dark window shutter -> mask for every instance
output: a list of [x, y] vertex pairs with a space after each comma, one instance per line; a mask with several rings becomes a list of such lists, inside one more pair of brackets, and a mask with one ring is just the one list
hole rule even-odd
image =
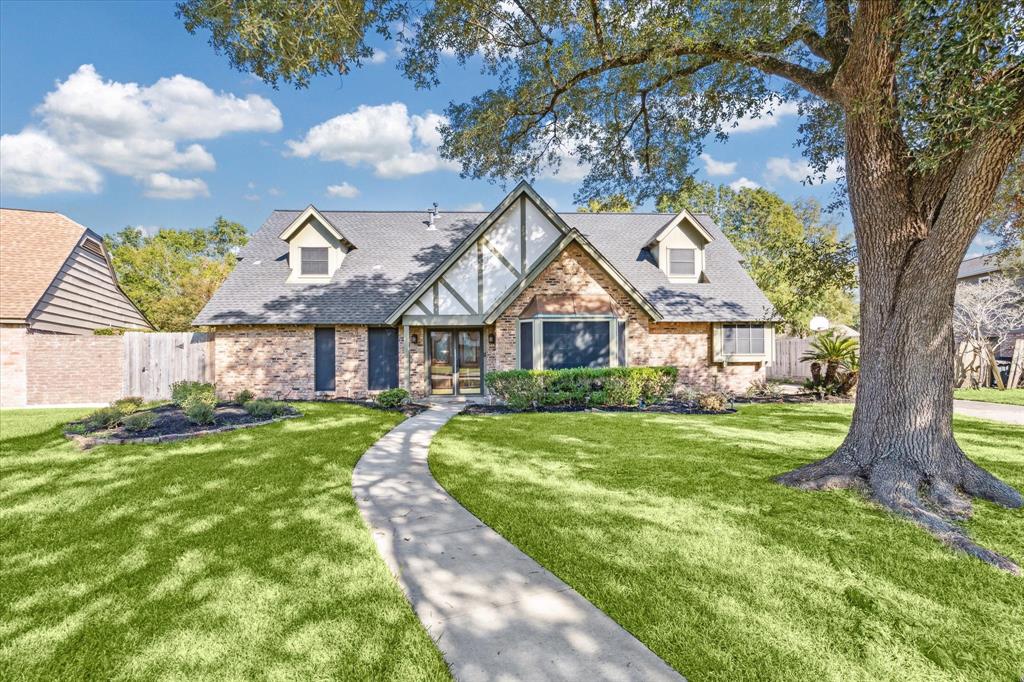
[[519, 324], [519, 368], [528, 370], [533, 369], [533, 330], [534, 326], [532, 322], [524, 322]]

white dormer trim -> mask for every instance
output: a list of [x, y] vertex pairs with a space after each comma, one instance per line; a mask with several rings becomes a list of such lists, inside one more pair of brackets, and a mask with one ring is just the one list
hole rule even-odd
[[684, 219], [688, 221], [697, 232], [708, 242], [714, 241], [714, 237], [700, 223], [689, 211], [683, 209], [662, 228], [651, 240], [648, 245], [649, 248], [654, 247], [676, 228], [677, 228]]
[[[330, 282], [348, 252], [355, 248], [334, 225], [323, 216], [314, 206], [310, 205], [280, 233], [279, 237], [289, 243], [289, 260], [290, 272], [287, 283], [323, 283]], [[302, 275], [302, 248], [319, 248], [328, 248], [328, 273], [321, 275]]]

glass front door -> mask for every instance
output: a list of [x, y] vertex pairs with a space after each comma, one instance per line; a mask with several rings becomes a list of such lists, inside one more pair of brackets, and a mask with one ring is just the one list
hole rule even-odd
[[438, 395], [464, 394], [479, 395], [482, 391], [482, 332], [478, 330], [429, 330], [428, 335], [429, 369], [429, 380], [431, 393]]

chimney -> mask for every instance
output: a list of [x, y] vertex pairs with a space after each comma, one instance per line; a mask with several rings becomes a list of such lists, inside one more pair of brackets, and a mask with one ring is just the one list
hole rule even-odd
[[439, 214], [438, 207], [438, 203], [434, 201], [432, 209], [428, 209], [429, 221], [428, 230], [436, 230], [435, 221], [436, 218]]

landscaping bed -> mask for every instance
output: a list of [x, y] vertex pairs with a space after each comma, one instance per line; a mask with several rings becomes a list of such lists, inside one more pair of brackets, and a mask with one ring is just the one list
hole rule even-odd
[[470, 404], [463, 410], [463, 414], [475, 415], [492, 414], [507, 414], [523, 412], [556, 413], [583, 412], [618, 412], [710, 415], [715, 414], [729, 414], [737, 412], [735, 408], [727, 407], [721, 410], [710, 410], [702, 409], [696, 402], [686, 401], [671, 400], [659, 403], [629, 406], [613, 405], [590, 406], [584, 405], [539, 405], [525, 410], [513, 408], [505, 404]]
[[111, 428], [103, 426], [92, 428], [89, 417], [69, 423], [64, 433], [81, 446], [88, 447], [100, 444], [120, 444], [136, 442], [160, 442], [266, 424], [276, 421], [301, 416], [300, 412], [290, 405], [285, 405], [280, 409], [280, 413], [270, 417], [260, 417], [250, 414], [243, 406], [230, 403], [219, 403], [214, 407], [212, 424], [201, 424], [191, 421], [180, 406], [171, 404], [163, 405], [147, 410], [138, 411], [131, 414], [150, 414], [154, 417], [151, 427], [139, 430], [129, 430], [123, 421]]

